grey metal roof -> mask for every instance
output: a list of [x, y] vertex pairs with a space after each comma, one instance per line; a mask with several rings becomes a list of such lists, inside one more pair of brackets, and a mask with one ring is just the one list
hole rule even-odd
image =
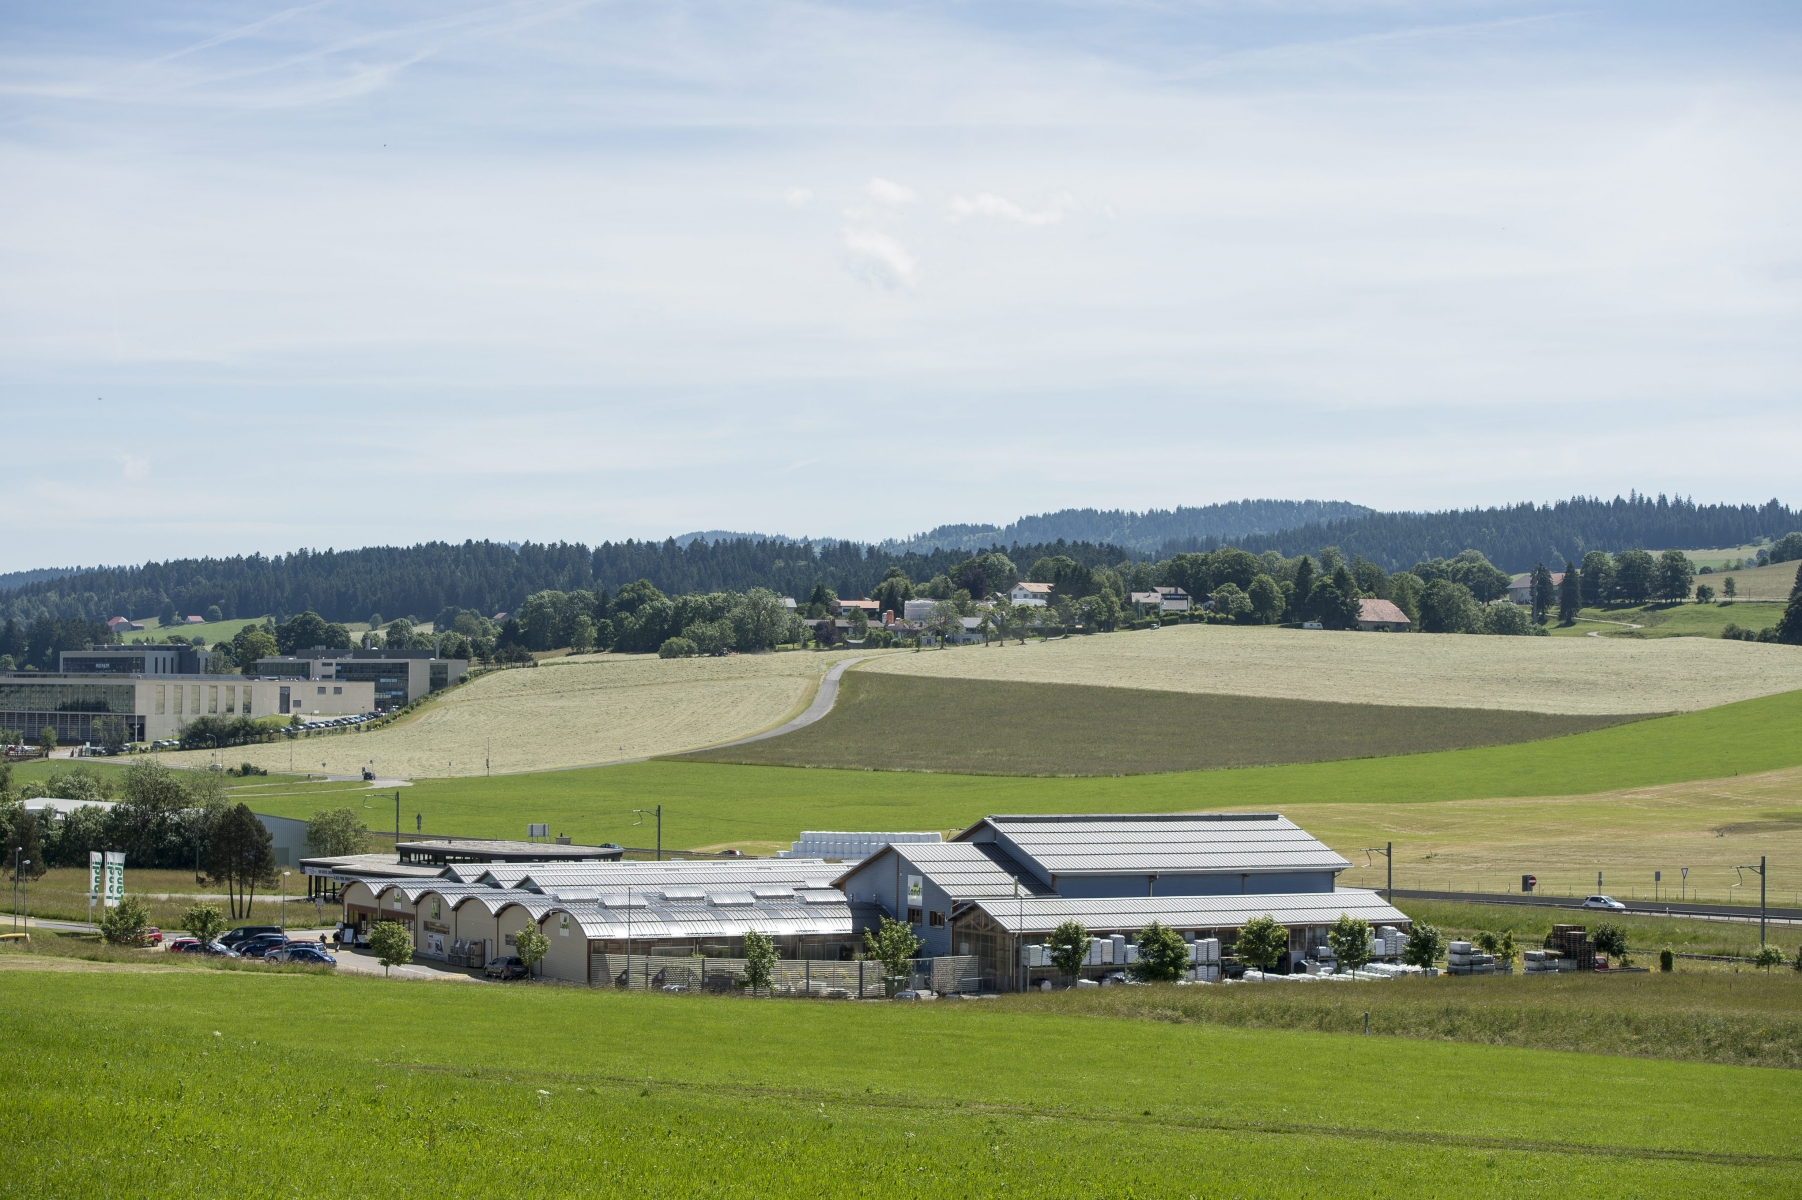
[[717, 889], [724, 888], [829, 886], [840, 868], [818, 859], [746, 859], [675, 862], [594, 862], [578, 864], [542, 864], [529, 867], [517, 876], [499, 870], [483, 877], [502, 884], [550, 893], [565, 888], [586, 887], [606, 890], [684, 888]]
[[1285, 926], [1328, 926], [1344, 912], [1373, 924], [1406, 925], [1411, 919], [1373, 892], [1360, 889], [1342, 889], [1331, 892], [1259, 895], [1185, 896], [1081, 899], [1057, 896], [1032, 898], [1024, 901], [981, 899], [973, 905], [1007, 933], [1048, 934], [1065, 920], [1077, 920], [1094, 932], [1137, 932], [1155, 921], [1175, 929], [1237, 929], [1256, 917], [1268, 914]]
[[1019, 880], [1021, 891], [1029, 895], [1049, 894], [1049, 889], [999, 847], [989, 843], [945, 842], [941, 843], [916, 843], [891, 846], [833, 880], [834, 886], [842, 888], [851, 876], [890, 853], [899, 854], [904, 861], [917, 865], [930, 876], [933, 883], [957, 900], [1014, 895], [1015, 878]]
[[658, 904], [647, 907], [613, 908], [584, 904], [553, 904], [540, 917], [567, 911], [590, 940], [659, 939], [732, 938], [754, 930], [772, 936], [829, 935], [850, 936], [853, 930], [850, 906], [840, 894], [836, 903], [755, 903], [722, 907], [704, 904]]
[[1069, 817], [1052, 815], [991, 816], [959, 834], [953, 844], [969, 841], [988, 830], [1051, 876], [1125, 874], [1258, 873], [1304, 870], [1344, 870], [1351, 863], [1279, 814], [1128, 814]]

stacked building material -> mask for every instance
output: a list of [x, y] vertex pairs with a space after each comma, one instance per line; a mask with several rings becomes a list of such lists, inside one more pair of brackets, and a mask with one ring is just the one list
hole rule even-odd
[[1197, 982], [1218, 982], [1220, 978], [1220, 943], [1218, 938], [1194, 939], [1189, 945], [1191, 968], [1186, 977]]
[[1448, 946], [1448, 973], [1454, 975], [1493, 974], [1496, 970], [1494, 956], [1477, 951], [1469, 941], [1451, 941]]
[[1380, 957], [1389, 958], [1399, 958], [1406, 943], [1406, 934], [1394, 926], [1385, 925], [1378, 929], [1377, 936], [1382, 941], [1384, 949]]
[[1523, 969], [1525, 974], [1556, 974], [1560, 968], [1560, 956], [1554, 951], [1539, 949], [1523, 951]]
[[1546, 947], [1549, 951], [1555, 949], [1564, 961], [1559, 962], [1559, 969], [1564, 970], [1590, 971], [1595, 969], [1595, 948], [1587, 934], [1586, 927], [1581, 925], [1554, 925]]

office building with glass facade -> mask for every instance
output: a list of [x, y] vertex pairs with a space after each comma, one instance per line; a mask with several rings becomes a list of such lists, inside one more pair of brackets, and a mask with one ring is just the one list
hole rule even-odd
[[63, 674], [151, 675], [203, 674], [209, 653], [205, 648], [178, 644], [133, 644], [108, 646], [82, 651], [61, 651], [57, 668]]
[[258, 675], [313, 681], [350, 681], [372, 685], [377, 711], [390, 711], [461, 680], [468, 671], [468, 660], [440, 659], [434, 650], [341, 649], [315, 647], [293, 655], [268, 657], [257, 660]]
[[176, 738], [191, 721], [203, 715], [228, 720], [240, 717], [357, 715], [377, 710], [371, 683], [252, 678], [239, 675], [175, 675], [159, 676], [14, 672], [0, 675], [0, 727], [22, 730], [26, 739], [34, 742], [44, 727], [54, 728], [62, 745], [105, 741], [103, 722], [115, 718], [123, 722], [126, 741], [142, 742]]

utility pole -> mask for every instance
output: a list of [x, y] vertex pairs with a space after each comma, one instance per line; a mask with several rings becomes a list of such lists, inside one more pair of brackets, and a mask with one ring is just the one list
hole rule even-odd
[[1766, 907], [1766, 872], [1767, 856], [1761, 856], [1760, 862], [1756, 867], [1748, 865], [1735, 867], [1736, 872], [1746, 870], [1753, 870], [1757, 872], [1760, 878], [1760, 939], [1761, 949], [1766, 943], [1767, 912]]
[[[659, 803], [653, 810], [639, 809], [631, 810], [636, 815], [654, 815], [656, 822], [656, 860], [661, 861], [661, 807]], [[642, 824], [641, 821], [634, 824]]]

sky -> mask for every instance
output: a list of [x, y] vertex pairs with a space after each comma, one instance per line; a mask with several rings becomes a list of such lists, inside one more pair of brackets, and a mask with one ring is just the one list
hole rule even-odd
[[1139, 509], [1257, 497], [1344, 499], [1384, 508], [1447, 508], [1645, 490], [1719, 501], [1796, 500], [1802, 420], [1802, 8], [1789, 4], [1455, 2], [673, 3], [596, 2], [6, 3], [0, 15], [0, 570], [464, 538], [603, 541], [721, 528], [874, 539], [1073, 506]]

